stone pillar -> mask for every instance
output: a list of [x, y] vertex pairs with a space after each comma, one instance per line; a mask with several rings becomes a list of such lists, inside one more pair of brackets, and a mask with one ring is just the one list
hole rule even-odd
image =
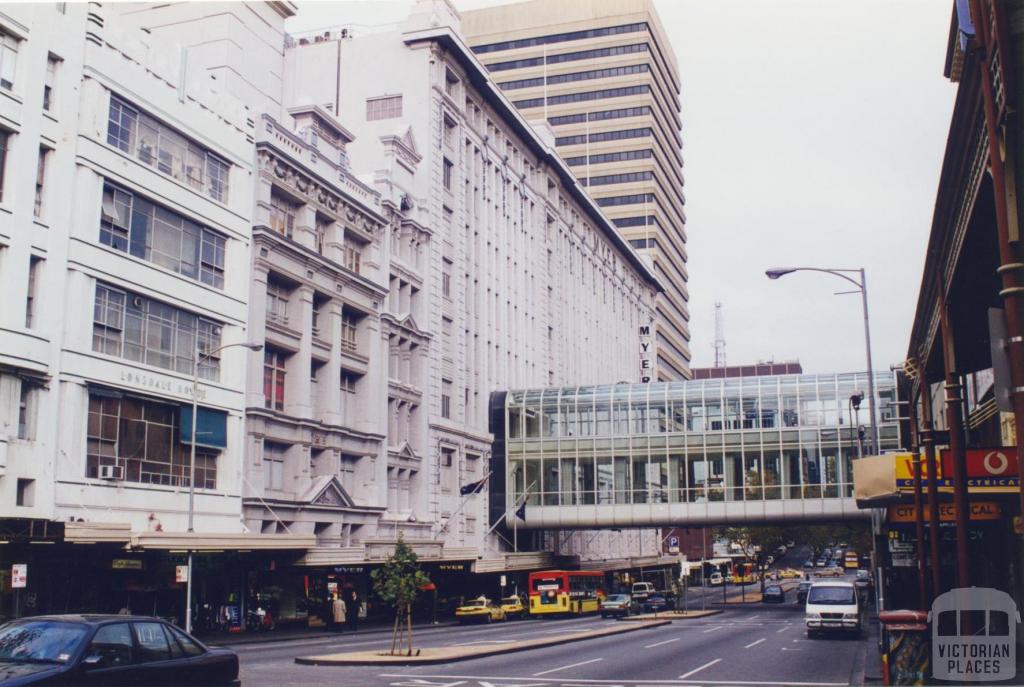
[[287, 376], [285, 390], [285, 413], [296, 417], [309, 418], [312, 414], [310, 373], [312, 344], [312, 311], [313, 289], [307, 286], [302, 286], [295, 291], [289, 304], [289, 314], [301, 335], [299, 351], [290, 356], [287, 363]]
[[[267, 286], [269, 270], [265, 266], [255, 265], [252, 270], [249, 309], [249, 326], [247, 340], [254, 342], [264, 342], [266, 333], [266, 310]], [[264, 350], [256, 351], [245, 351], [248, 358], [246, 382], [246, 407], [265, 407], [265, 402], [263, 386]]]
[[342, 349], [341, 328], [342, 304], [340, 300], [333, 299], [322, 306], [321, 323], [321, 332], [328, 332], [327, 340], [331, 343], [330, 357], [325, 367], [321, 384], [322, 392], [321, 417], [325, 423], [339, 425], [344, 423], [344, 393], [340, 388], [341, 366], [341, 353]]
[[304, 204], [296, 213], [293, 231], [293, 239], [302, 245], [316, 252], [317, 251], [316, 224], [316, 211], [310, 204]]

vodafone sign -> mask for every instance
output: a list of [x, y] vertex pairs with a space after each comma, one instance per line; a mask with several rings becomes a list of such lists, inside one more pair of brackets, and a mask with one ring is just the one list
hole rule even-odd
[[[1015, 446], [994, 448], [968, 449], [966, 453], [967, 475], [969, 487], [1015, 487], [1019, 487], [1018, 461]], [[951, 481], [953, 473], [952, 453], [946, 449], [941, 451], [942, 471], [943, 482]]]

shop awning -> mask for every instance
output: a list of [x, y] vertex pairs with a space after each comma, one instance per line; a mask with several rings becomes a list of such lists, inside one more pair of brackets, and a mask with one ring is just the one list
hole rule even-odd
[[[196, 410], [196, 445], [205, 447], [222, 449], [226, 447], [226, 426], [227, 412], [205, 408], [200, 406]], [[192, 422], [192, 405], [182, 405], [180, 412], [180, 443], [185, 444], [191, 444]]]
[[216, 533], [146, 532], [133, 534], [130, 539], [129, 547], [133, 549], [179, 551], [209, 551], [294, 550], [305, 550], [316, 546], [316, 537], [312, 534], [270, 534]]
[[869, 508], [876, 507], [899, 500], [900, 494], [897, 484], [897, 477], [898, 457], [904, 454], [886, 454], [884, 455], [863, 457], [852, 461], [854, 481], [854, 493], [857, 505], [861, 508]]
[[64, 541], [71, 543], [89, 544], [98, 543], [127, 543], [131, 537], [131, 526], [127, 523], [79, 522], [66, 522], [64, 526]]

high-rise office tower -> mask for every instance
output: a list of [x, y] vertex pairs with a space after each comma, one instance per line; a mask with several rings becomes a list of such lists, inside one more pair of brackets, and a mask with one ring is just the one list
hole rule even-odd
[[680, 84], [675, 58], [651, 0], [575, 0], [568, 2], [533, 0], [461, 13], [463, 34], [478, 58], [489, 68], [495, 81], [529, 121], [547, 120], [554, 132], [557, 150], [633, 247], [647, 259], [666, 288], [657, 300], [655, 379], [668, 380], [690, 377], [688, 281], [681, 145]]

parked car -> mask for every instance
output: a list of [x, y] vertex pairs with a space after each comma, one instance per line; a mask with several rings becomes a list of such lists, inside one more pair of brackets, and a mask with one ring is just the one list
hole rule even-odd
[[506, 597], [501, 599], [500, 604], [501, 609], [504, 613], [506, 619], [522, 619], [526, 614], [526, 608], [521, 598], [517, 596]]
[[863, 569], [858, 569], [853, 583], [861, 597], [862, 602], [866, 601], [869, 598], [873, 584], [870, 571]]
[[820, 568], [824, 568], [827, 564], [827, 559], [823, 558], [819, 558], [816, 563], [816, 567]]
[[723, 575], [719, 572], [713, 572], [709, 577], [709, 586], [722, 586], [725, 582]]
[[158, 618], [138, 616], [88, 614], [41, 616], [18, 619], [0, 626], [0, 683], [6, 687], [21, 687], [25, 685], [173, 685], [186, 684], [192, 687], [237, 684], [239, 666], [237, 654], [227, 649], [210, 648], [178, 628]]
[[649, 613], [654, 612], [660, 612], [668, 610], [673, 610], [675, 607], [675, 600], [671, 597], [659, 592], [657, 592], [647, 597], [643, 602], [643, 607], [644, 611]]
[[812, 585], [812, 582], [808, 580], [803, 580], [798, 584], [796, 598], [796, 602], [799, 604], [805, 604], [809, 590]]
[[641, 602], [656, 591], [653, 583], [647, 582], [633, 582], [631, 590], [631, 599]]
[[808, 638], [812, 638], [825, 631], [842, 631], [860, 634], [862, 625], [857, 591], [853, 583], [842, 581], [814, 582], [808, 593], [805, 609], [805, 620]]
[[801, 577], [801, 572], [795, 569], [791, 568], [786, 568], [781, 570], [779, 574], [782, 579], [795, 579]]
[[823, 569], [816, 571], [815, 575], [818, 577], [843, 577], [845, 574], [844, 570], [840, 567], [833, 565], [831, 565]]
[[466, 602], [457, 608], [455, 612], [456, 617], [460, 623], [479, 622], [490, 623], [496, 621], [504, 621], [506, 617], [503, 609], [484, 597], [482, 597]]
[[785, 599], [785, 593], [781, 586], [775, 585], [766, 586], [761, 598], [764, 603], [784, 603]]
[[626, 594], [615, 594], [605, 597], [600, 604], [600, 610], [602, 618], [615, 617], [629, 617], [632, 613], [632, 600], [630, 595]]
[[813, 568], [815, 567], [815, 563], [813, 559], [808, 559], [804, 562], [803, 567], [806, 568]]

